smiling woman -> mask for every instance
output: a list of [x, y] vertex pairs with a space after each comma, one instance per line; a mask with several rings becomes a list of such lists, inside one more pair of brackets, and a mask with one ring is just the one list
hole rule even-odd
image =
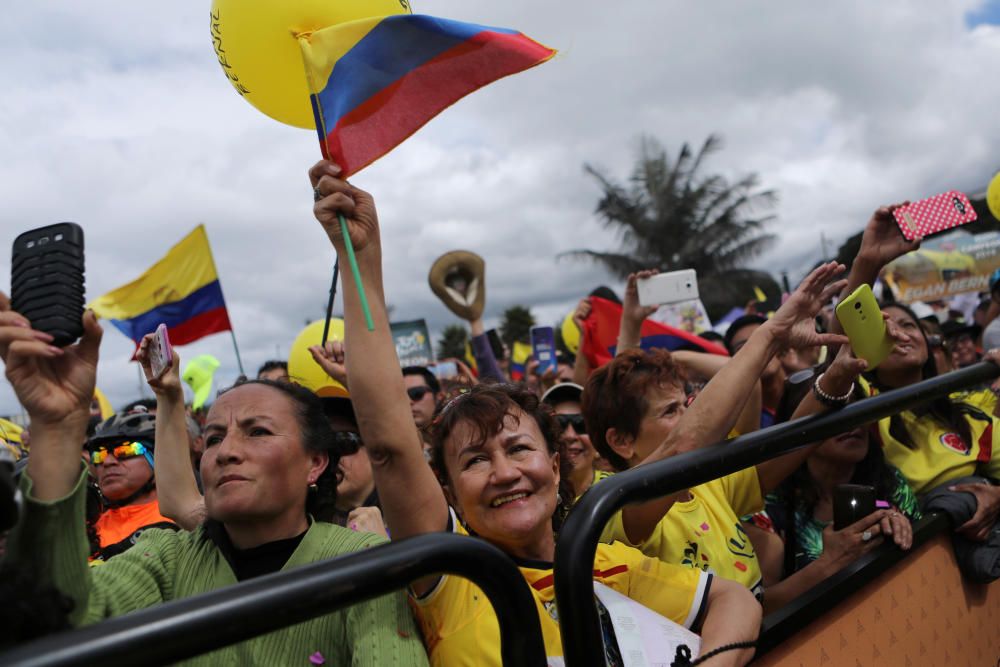
[[[35, 437], [23, 483], [26, 515], [11, 534], [7, 562], [31, 571], [41, 583], [50, 583], [77, 602], [69, 620], [84, 625], [170, 600], [196, 595], [250, 578], [363, 549], [383, 540], [312, 519], [306, 508], [334, 499], [334, 473], [339, 454], [319, 398], [304, 389], [266, 381], [253, 381], [230, 389], [217, 400], [208, 414], [207, 447], [201, 463], [209, 521], [194, 531], [145, 530], [135, 547], [95, 568], [88, 568], [85, 558], [87, 540], [82, 522], [87, 471], [79, 459], [94, 389], [101, 329], [91, 311], [84, 316], [84, 336], [78, 344], [65, 348], [49, 347], [47, 335], [33, 330], [24, 318], [6, 307], [6, 299], [0, 294], [0, 352], [7, 366], [7, 376], [32, 420]], [[197, 657], [193, 664], [300, 664], [317, 655], [335, 665], [425, 664], [426, 659], [403, 595], [395, 593]], [[40, 562], [40, 553], [51, 557]]]
[[[426, 461], [389, 329], [382, 278], [378, 217], [371, 196], [340, 179], [337, 165], [321, 161], [309, 172], [313, 188], [321, 195], [313, 210], [343, 260], [346, 250], [337, 216], [344, 216], [356, 254], [360, 278], [368, 291], [375, 328], [369, 332], [352, 274], [343, 274], [348, 381], [361, 432], [368, 451], [387, 526], [394, 539], [447, 530], [477, 535], [505, 551], [518, 565], [535, 600], [548, 656], [563, 656], [553, 585], [554, 533], [562, 504], [572, 501], [572, 491], [560, 492], [559, 424], [548, 407], [524, 389], [503, 385], [481, 385], [445, 405], [433, 426], [433, 456], [440, 481]], [[598, 546], [593, 579], [663, 616], [702, 633], [702, 652], [732, 642], [754, 640], [759, 627], [760, 609], [749, 593], [739, 585], [705, 572], [681, 568], [646, 557], [634, 549], [619, 544]], [[500, 665], [500, 637], [497, 619], [488, 601], [473, 584], [456, 576], [442, 576], [416, 582], [410, 587], [433, 665]], [[744, 664], [753, 654], [745, 649], [726, 653], [726, 664]], [[606, 625], [606, 655], [619, 657], [613, 626]], [[674, 658], [662, 649], [646, 656], [652, 663]]]

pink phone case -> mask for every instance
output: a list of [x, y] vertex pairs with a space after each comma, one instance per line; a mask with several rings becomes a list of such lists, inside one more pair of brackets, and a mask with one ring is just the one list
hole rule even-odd
[[912, 240], [918, 237], [924, 237], [977, 220], [977, 215], [965, 194], [952, 190], [895, 210], [893, 214], [906, 240]]

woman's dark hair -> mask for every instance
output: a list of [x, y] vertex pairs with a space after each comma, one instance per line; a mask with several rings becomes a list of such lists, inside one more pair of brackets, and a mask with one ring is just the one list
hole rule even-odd
[[[311, 391], [299, 385], [264, 379], [242, 380], [219, 394], [219, 396], [243, 386], [252, 385], [262, 385], [275, 389], [283, 394], [292, 402], [302, 437], [302, 443], [306, 450], [312, 452], [326, 453], [330, 459], [326, 468], [316, 481], [316, 489], [308, 492], [306, 503], [306, 511], [318, 521], [331, 522], [334, 516], [337, 491], [339, 458], [343, 455], [343, 447], [335, 437], [327, 419], [321, 399]], [[214, 520], [208, 519], [206, 525]]]
[[669, 351], [661, 349], [646, 351], [635, 349], [621, 352], [609, 363], [594, 371], [589, 378], [582, 396], [581, 409], [591, 441], [597, 452], [619, 471], [628, 470], [628, 462], [612, 448], [605, 435], [613, 427], [620, 434], [634, 438], [638, 437], [642, 420], [649, 408], [648, 396], [656, 387], [675, 386], [684, 390], [687, 377], [685, 371], [674, 359]]
[[[460, 395], [444, 406], [429, 428], [431, 440], [431, 464], [443, 486], [450, 486], [444, 454], [445, 442], [459, 424], [469, 423], [476, 442], [481, 443], [500, 433], [507, 418], [519, 419], [518, 410], [524, 413], [535, 421], [541, 432], [550, 455], [561, 451], [562, 430], [549, 405], [541, 403], [537, 395], [520, 385], [495, 383], [487, 385], [479, 385]], [[554, 531], [558, 531], [573, 504], [574, 496], [569, 480], [568, 467], [565, 460], [561, 459], [557, 506], [552, 518]]]
[[[951, 401], [946, 395], [928, 402], [911, 407], [910, 412], [920, 417], [929, 415], [959, 434], [970, 447], [974, 444], [971, 429], [965, 417], [970, 408], [962, 403]], [[894, 308], [903, 312], [916, 323], [927, 350], [927, 359], [921, 369], [921, 379], [925, 380], [937, 376], [938, 372], [931, 346], [924, 329], [920, 324], [920, 320], [910, 308], [900, 303], [884, 303], [884, 308]], [[890, 417], [889, 428], [889, 435], [912, 450], [918, 449], [918, 445], [908, 431], [899, 412]], [[864, 374], [870, 383], [881, 391], [892, 389], [885, 386], [878, 380], [877, 369]]]

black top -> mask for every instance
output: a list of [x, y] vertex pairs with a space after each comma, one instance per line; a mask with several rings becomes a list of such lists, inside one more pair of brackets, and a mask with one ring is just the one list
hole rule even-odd
[[217, 525], [206, 526], [206, 534], [219, 548], [229, 563], [238, 581], [243, 581], [279, 571], [287, 562], [301, 542], [307, 531], [291, 538], [266, 543], [252, 548], [241, 550], [233, 546], [226, 531], [221, 525], [210, 521], [206, 523]]

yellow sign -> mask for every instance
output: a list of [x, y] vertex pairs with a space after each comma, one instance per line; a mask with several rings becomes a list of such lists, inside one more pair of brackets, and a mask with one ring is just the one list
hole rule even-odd
[[892, 289], [899, 300], [905, 303], [917, 301], [935, 301], [963, 293], [988, 291], [989, 276], [1000, 267], [1000, 232], [990, 232], [974, 235], [964, 230], [957, 230], [946, 235], [925, 240], [919, 250], [907, 254], [888, 264], [883, 273], [883, 278]]

